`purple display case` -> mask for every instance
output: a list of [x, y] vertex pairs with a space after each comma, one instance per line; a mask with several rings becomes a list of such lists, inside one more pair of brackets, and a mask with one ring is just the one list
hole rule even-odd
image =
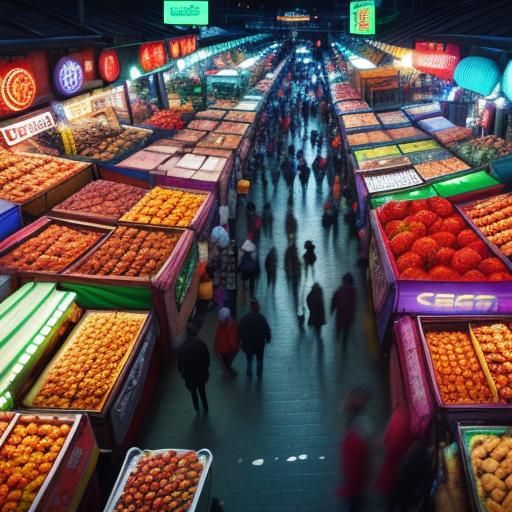
[[395, 326], [403, 321], [403, 325], [407, 325], [406, 331], [394, 331], [397, 338], [397, 344], [402, 343], [406, 336], [414, 337], [417, 347], [417, 352], [422, 360], [422, 373], [428, 373], [429, 392], [436, 410], [443, 413], [448, 421], [472, 421], [476, 420], [495, 421], [501, 421], [512, 413], [512, 404], [445, 404], [442, 400], [436, 377], [435, 371], [429, 348], [425, 336], [425, 328], [432, 330], [441, 329], [445, 330], [456, 329], [465, 330], [470, 322], [488, 322], [493, 321], [508, 322], [512, 320], [511, 316], [485, 315], [479, 315], [469, 318], [464, 315], [452, 315], [443, 317], [435, 316], [418, 316], [417, 318], [405, 317], [398, 321]]
[[[472, 282], [428, 281], [400, 279], [396, 265], [391, 253], [384, 231], [377, 217], [376, 210], [371, 210], [370, 215], [370, 220], [375, 248], [375, 260], [377, 267], [381, 269], [379, 283], [374, 285], [372, 280], [372, 290], [377, 287], [374, 293], [374, 302], [377, 319], [379, 337], [382, 342], [392, 314], [453, 315], [512, 314], [512, 282]], [[389, 300], [393, 305], [389, 308], [377, 308], [377, 304], [386, 304]], [[376, 302], [375, 293], [387, 295]], [[377, 271], [370, 267], [374, 273]], [[385, 292], [380, 288], [385, 287]]]

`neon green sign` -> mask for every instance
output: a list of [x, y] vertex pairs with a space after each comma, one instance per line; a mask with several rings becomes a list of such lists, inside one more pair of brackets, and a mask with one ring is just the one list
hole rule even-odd
[[164, 0], [164, 24], [181, 25], [208, 25], [209, 19], [209, 5], [208, 1], [202, 0], [194, 0], [190, 1], [182, 0]]
[[354, 1], [350, 2], [350, 10], [349, 17], [350, 23], [349, 30], [351, 34], [366, 35], [374, 35], [375, 33], [376, 20], [375, 11], [375, 4], [374, 0], [363, 0], [361, 1]]

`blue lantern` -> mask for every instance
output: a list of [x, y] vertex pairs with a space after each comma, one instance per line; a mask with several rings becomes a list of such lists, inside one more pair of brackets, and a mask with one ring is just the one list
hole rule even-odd
[[459, 86], [482, 95], [487, 96], [492, 93], [501, 77], [501, 72], [499, 66], [492, 60], [484, 57], [472, 56], [461, 60], [455, 69], [454, 78]]
[[512, 100], [512, 60], [510, 60], [507, 65], [504, 72], [502, 82], [502, 90], [509, 100]]

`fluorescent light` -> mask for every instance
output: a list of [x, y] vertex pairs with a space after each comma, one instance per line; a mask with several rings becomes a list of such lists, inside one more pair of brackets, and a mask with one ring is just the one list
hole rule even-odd
[[240, 68], [244, 69], [249, 68], [255, 64], [257, 62], [258, 58], [259, 57], [252, 57], [245, 60], [241, 63], [239, 65]]
[[139, 70], [136, 66], [132, 66], [129, 73], [132, 80], [134, 80], [142, 76]]
[[355, 56], [350, 56], [349, 59], [350, 63], [356, 68], [360, 70], [371, 69], [377, 68], [376, 67], [376, 65], [369, 61], [369, 60]]
[[179, 71], [184, 71], [186, 67], [186, 64], [184, 60], [183, 59], [179, 59], [177, 62], [177, 66]]

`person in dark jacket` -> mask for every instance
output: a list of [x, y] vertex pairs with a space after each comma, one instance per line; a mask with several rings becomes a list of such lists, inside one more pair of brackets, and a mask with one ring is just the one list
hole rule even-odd
[[307, 240], [304, 245], [305, 253], [304, 251], [303, 258], [303, 259], [305, 267], [306, 276], [308, 272], [308, 268], [313, 266], [316, 261], [317, 258], [315, 252], [315, 245], [309, 240]]
[[289, 208], [285, 220], [285, 231], [289, 241], [295, 240], [297, 229], [298, 224], [296, 219], [291, 208]]
[[239, 330], [240, 344], [242, 349], [246, 355], [247, 359], [247, 376], [252, 378], [252, 360], [256, 355], [257, 367], [257, 377], [261, 378], [263, 370], [263, 360], [265, 345], [271, 341], [271, 331], [267, 321], [260, 311], [258, 300], [253, 299], [251, 302], [251, 311], [242, 318], [239, 323]]
[[310, 313], [308, 321], [308, 325], [312, 326], [319, 340], [321, 337], [321, 328], [326, 323], [325, 316], [325, 311], [323, 291], [319, 284], [315, 283], [312, 288], [306, 299], [306, 302]]
[[191, 323], [187, 329], [187, 338], [181, 347], [178, 356], [178, 368], [191, 395], [194, 408], [199, 413], [198, 391], [200, 395], [204, 413], [208, 413], [208, 403], [206, 395], [206, 384], [209, 378], [210, 355], [207, 345], [197, 337], [199, 330], [198, 326]]
[[265, 268], [267, 276], [267, 282], [269, 287], [273, 286], [275, 285], [277, 270], [277, 252], [275, 246], [272, 246], [269, 251], [266, 257], [265, 262]]
[[343, 331], [342, 343], [345, 349], [351, 327], [354, 320], [356, 303], [356, 290], [354, 286], [354, 281], [351, 273], [346, 273], [342, 279], [342, 285], [337, 289], [332, 298], [331, 303], [331, 314], [336, 312], [336, 334], [338, 338]]

